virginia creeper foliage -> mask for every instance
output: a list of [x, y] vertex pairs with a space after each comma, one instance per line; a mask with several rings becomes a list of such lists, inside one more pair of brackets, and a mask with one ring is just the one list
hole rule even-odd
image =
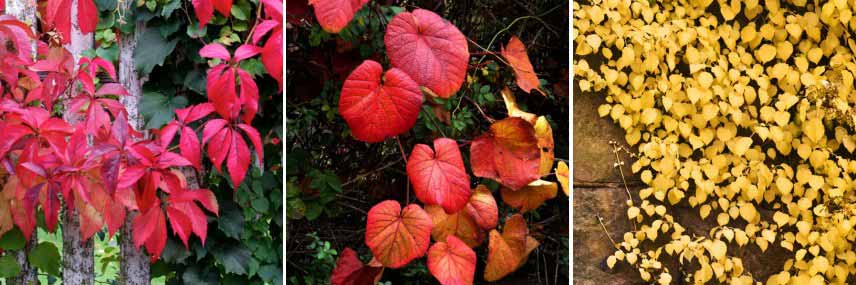
[[[161, 129], [135, 130], [128, 121], [128, 112], [118, 99], [129, 94], [121, 84], [104, 82], [96, 79], [101, 75], [118, 80], [113, 63], [100, 57], [75, 59], [62, 45], [71, 42], [70, 0], [51, 0], [44, 6], [42, 27], [54, 35], [46, 42], [31, 32], [30, 27], [10, 16], [0, 16], [0, 40], [5, 48], [0, 50], [0, 172], [6, 178], [0, 201], [0, 216], [9, 218], [0, 219], [0, 236], [15, 225], [29, 239], [36, 227], [36, 210], [44, 214], [46, 230], [55, 231], [62, 207], [70, 215], [79, 214], [83, 238], [88, 239], [105, 226], [111, 236], [120, 230], [128, 212], [140, 212], [132, 221], [134, 246], [145, 247], [153, 262], [159, 259], [171, 231], [187, 246], [191, 235], [197, 236], [204, 245], [207, 235], [207, 213], [219, 215], [219, 207], [214, 193], [207, 189], [191, 189], [179, 168], [186, 167], [203, 168], [203, 147], [209, 143], [207, 155], [219, 172], [224, 160], [235, 189], [241, 184], [252, 160], [250, 146], [259, 162], [263, 157], [261, 139], [252, 122], [258, 110], [258, 88], [253, 77], [238, 66], [243, 59], [260, 56], [268, 71], [281, 68], [281, 22], [282, 2], [263, 1], [265, 16], [257, 22], [262, 27], [232, 54], [223, 46], [213, 43], [201, 49], [198, 55], [217, 61], [208, 71], [208, 102], [175, 111], [176, 118]], [[98, 12], [92, 0], [80, 0], [77, 12], [80, 29], [84, 34], [93, 32], [98, 24]], [[228, 0], [193, 4], [208, 5], [228, 16], [232, 2]], [[277, 70], [270, 75], [281, 82], [281, 71]], [[32, 44], [36, 45], [35, 56], [29, 51]], [[265, 46], [257, 46], [266, 35]]]

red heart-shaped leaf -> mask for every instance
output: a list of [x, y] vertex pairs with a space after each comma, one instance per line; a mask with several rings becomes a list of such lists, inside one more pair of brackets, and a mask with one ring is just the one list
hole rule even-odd
[[330, 33], [337, 33], [347, 26], [348, 24], [354, 16], [368, 0], [309, 0], [309, 4], [313, 6], [316, 18], [324, 30]]
[[380, 64], [371, 60], [366, 60], [351, 73], [344, 83], [339, 102], [339, 111], [351, 129], [353, 134], [356, 139], [367, 142], [380, 142], [387, 138], [407, 131], [415, 124], [422, 102], [422, 96], [416, 83], [404, 72], [395, 68], [389, 70], [382, 76], [382, 68]]
[[472, 194], [466, 208], [466, 210], [469, 214], [482, 229], [486, 230], [496, 228], [498, 221], [498, 207], [496, 201], [491, 192], [485, 185], [478, 185]]
[[516, 190], [527, 185], [540, 177], [539, 170], [541, 153], [537, 144], [537, 140], [533, 126], [525, 120], [515, 117], [510, 117], [491, 124], [490, 131], [473, 140], [470, 146], [472, 169], [475, 176], [493, 179], [510, 188]]
[[431, 232], [433, 225], [431, 218], [421, 207], [415, 204], [410, 204], [402, 210], [398, 201], [386, 200], [375, 205], [368, 213], [365, 237], [366, 243], [380, 263], [387, 267], [394, 268], [399, 268], [407, 264], [414, 259], [423, 256], [427, 250], [429, 245]]
[[427, 205], [440, 205], [448, 213], [455, 213], [462, 209], [467, 203], [471, 193], [469, 186], [469, 177], [465, 170], [458, 145], [454, 140], [446, 138], [434, 139], [434, 151], [426, 144], [419, 144], [415, 146], [407, 162], [407, 173], [414, 186], [414, 191], [418, 199]]
[[331, 276], [330, 283], [333, 285], [354, 285], [377, 284], [383, 272], [383, 267], [378, 264], [369, 263], [369, 265], [365, 265], [360, 260], [354, 250], [350, 248], [345, 248], [338, 260]]
[[469, 55], [466, 38], [454, 25], [431, 11], [421, 9], [417, 9], [412, 12], [405, 12], [397, 14], [389, 23], [384, 39], [387, 52], [392, 66], [401, 69], [409, 75], [421, 86], [426, 87], [440, 97], [447, 98], [454, 94], [461, 86], [465, 77]]
[[431, 246], [428, 252], [427, 262], [427, 266], [432, 275], [439, 280], [442, 285], [464, 285], [473, 284], [476, 262], [476, 256], [474, 251], [455, 236], [448, 236], [445, 242], [438, 242]]

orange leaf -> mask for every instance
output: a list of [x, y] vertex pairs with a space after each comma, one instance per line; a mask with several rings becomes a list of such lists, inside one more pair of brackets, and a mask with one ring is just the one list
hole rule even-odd
[[[1, 193], [0, 194], [0, 237], [13, 228], [14, 224], [12, 216], [11, 208], [13, 204], [11, 200], [15, 197], [15, 189], [17, 186], [17, 178], [14, 176], [8, 176], [3, 178], [6, 180]], [[5, 172], [2, 174], [6, 174]]]
[[433, 224], [430, 216], [419, 206], [411, 203], [402, 210], [398, 202], [391, 200], [387, 200], [374, 205], [368, 214], [365, 237], [366, 243], [380, 263], [387, 267], [394, 268], [402, 267], [411, 261], [424, 255], [428, 248]]
[[445, 240], [445, 242], [437, 242], [428, 250], [427, 265], [429, 270], [435, 278], [439, 280], [442, 285], [471, 285], [473, 282], [476, 264], [476, 256], [474, 251], [458, 238], [450, 235]]
[[520, 214], [515, 214], [507, 219], [501, 236], [495, 229], [490, 232], [489, 245], [489, 251], [486, 265], [484, 275], [485, 280], [490, 282], [498, 280], [515, 271], [524, 264], [532, 250], [539, 246], [538, 241], [528, 235], [528, 228], [524, 219]]
[[501, 49], [501, 53], [502, 55], [514, 70], [516, 77], [517, 85], [525, 92], [530, 93], [533, 88], [538, 91], [543, 95], [547, 95], [539, 88], [540, 82], [529, 59], [525, 46], [520, 39], [513, 35], [506, 46]]
[[524, 187], [516, 191], [503, 187], [501, 191], [501, 195], [504, 202], [523, 213], [536, 209], [546, 201], [555, 197], [556, 196], [558, 187], [555, 182], [550, 182], [542, 180], [537, 180]]
[[441, 207], [434, 205], [429, 205], [424, 208], [431, 217], [434, 225], [431, 234], [435, 241], [441, 241], [450, 236], [457, 236], [470, 247], [474, 247], [480, 245], [484, 239], [484, 234], [472, 216], [469, 215], [467, 211], [460, 211], [453, 214], [447, 214]]
[[485, 185], [478, 185], [471, 196], [468, 204], [465, 209], [473, 219], [482, 229], [486, 230], [496, 228], [498, 221], [498, 209], [497, 204], [490, 190]]
[[335, 267], [332, 273], [330, 281], [332, 285], [353, 285], [376, 284], [381, 278], [384, 268], [374, 260], [367, 265], [364, 265], [360, 260], [354, 250], [350, 248], [345, 248], [337, 262]]
[[493, 179], [510, 188], [515, 190], [525, 186], [540, 177], [540, 158], [541, 154], [538, 146], [534, 128], [531, 124], [522, 119], [514, 117], [511, 117], [492, 123], [490, 130], [473, 140], [470, 147], [472, 170], [475, 176]]
[[556, 175], [558, 180], [562, 187], [563, 192], [568, 196], [570, 192], [569, 183], [569, 170], [568, 166], [564, 161], [560, 161], [557, 166], [555, 170]]

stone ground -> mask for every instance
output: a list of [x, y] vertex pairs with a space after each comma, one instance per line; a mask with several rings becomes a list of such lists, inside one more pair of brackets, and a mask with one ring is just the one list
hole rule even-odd
[[[573, 169], [573, 233], [574, 237], [573, 266], [574, 284], [588, 285], [625, 284], [644, 284], [637, 273], [630, 267], [619, 263], [614, 270], [608, 270], [604, 259], [615, 251], [604, 229], [604, 226], [614, 240], [621, 241], [624, 233], [631, 230], [632, 226], [626, 217], [626, 207], [627, 196], [618, 169], [613, 166], [616, 160], [609, 142], [616, 141], [627, 147], [623, 130], [612, 122], [611, 118], [602, 118], [597, 115], [597, 107], [604, 102], [601, 94], [583, 93], [574, 86], [574, 125], [573, 148], [574, 154]], [[759, 281], [766, 281], [768, 276], [779, 271], [790, 254], [778, 247], [772, 245], [767, 252], [762, 253], [757, 246], [751, 245], [741, 249], [731, 246], [728, 253], [741, 256], [748, 272], [753, 272]], [[714, 217], [702, 220], [696, 210], [684, 207], [676, 207], [671, 210], [678, 221], [691, 232], [704, 237], [716, 223]], [[619, 157], [625, 162], [624, 170], [631, 193], [635, 193], [643, 186], [637, 177], [630, 173], [629, 166], [634, 161], [625, 153]], [[758, 209], [766, 219], [771, 220], [772, 212], [764, 209]], [[598, 216], [603, 219], [603, 227], [598, 221]], [[674, 276], [678, 285], [679, 276]], [[638, 202], [638, 196], [633, 199]]]

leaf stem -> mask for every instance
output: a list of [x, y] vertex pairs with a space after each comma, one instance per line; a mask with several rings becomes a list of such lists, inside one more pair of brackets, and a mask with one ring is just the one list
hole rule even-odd
[[[395, 138], [400, 151], [401, 156], [405, 163], [406, 164], [407, 164], [407, 160], [405, 152], [399, 136], [396, 136]], [[410, 181], [408, 177], [407, 179], [406, 194], [406, 204], [410, 204], [410, 189], [409, 191], [410, 185]]]

